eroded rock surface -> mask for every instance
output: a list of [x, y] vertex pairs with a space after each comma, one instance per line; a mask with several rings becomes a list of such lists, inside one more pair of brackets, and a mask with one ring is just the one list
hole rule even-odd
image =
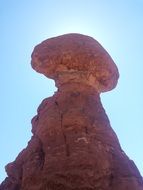
[[100, 92], [108, 91], [115, 87], [119, 76], [117, 68], [110, 56], [97, 41], [90, 37], [78, 34], [68, 34], [62, 36], [46, 40], [36, 47], [32, 55], [32, 67], [39, 72], [55, 80], [58, 90], [53, 97], [47, 98], [42, 102], [37, 111], [37, 115], [32, 120], [32, 131], [33, 135], [27, 146], [18, 156], [15, 161], [7, 165], [6, 169], [8, 176], [0, 186], [0, 190], [143, 190], [143, 182], [140, 174], [133, 161], [130, 160], [121, 148], [117, 137], [110, 125], [109, 120], [100, 101]]

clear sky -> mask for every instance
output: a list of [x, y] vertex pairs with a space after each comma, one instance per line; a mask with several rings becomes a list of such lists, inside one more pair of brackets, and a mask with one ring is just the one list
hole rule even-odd
[[136, 164], [143, 176], [143, 173], [143, 118], [143, 37], [143, 0], [26, 0], [22, 1], [16, 0], [1, 0], [0, 3], [0, 90], [0, 182], [4, 179], [6, 175], [4, 170], [4, 166], [15, 159], [18, 154], [26, 145], [31, 136], [31, 119], [36, 113], [36, 109], [43, 99], [53, 94], [56, 89], [54, 86], [54, 82], [35, 72], [30, 65], [31, 54], [35, 45], [48, 38], [66, 33], [75, 32], [90, 35], [100, 42], [108, 52], [116, 63], [118, 67], [120, 74], [118, 85], [115, 90], [101, 95], [103, 104], [110, 119], [113, 128], [117, 134], [122, 147], [127, 154]]

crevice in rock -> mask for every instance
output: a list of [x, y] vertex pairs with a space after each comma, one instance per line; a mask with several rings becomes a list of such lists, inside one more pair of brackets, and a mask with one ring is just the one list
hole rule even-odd
[[69, 144], [67, 142], [67, 137], [64, 131], [63, 124], [63, 113], [61, 113], [61, 111], [59, 107], [59, 105], [57, 101], [55, 101], [55, 103], [58, 109], [60, 117], [61, 130], [63, 135], [65, 146], [65, 150], [66, 156], [70, 156]]
[[67, 138], [63, 128], [63, 114], [61, 114], [61, 127], [64, 139], [66, 152], [66, 156], [70, 156], [69, 148], [69, 144], [67, 142]]
[[111, 173], [109, 176], [109, 187], [112, 187], [114, 178], [114, 175]]
[[40, 162], [40, 166], [41, 170], [43, 170], [45, 161], [45, 151], [44, 153], [42, 146], [41, 149], [39, 153], [39, 156], [41, 161]]
[[85, 128], [85, 133], [88, 134], [88, 129], [86, 125]]
[[44, 150], [43, 145], [39, 137], [36, 135], [36, 137], [38, 140], [40, 145], [40, 149], [38, 153], [39, 155], [39, 165], [41, 170], [43, 170], [45, 162], [45, 154]]

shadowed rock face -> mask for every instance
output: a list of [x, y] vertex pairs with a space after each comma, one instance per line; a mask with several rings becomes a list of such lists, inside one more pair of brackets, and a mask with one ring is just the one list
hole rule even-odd
[[0, 186], [0, 190], [143, 190], [143, 182], [139, 172], [135, 165], [122, 150], [116, 135], [112, 129], [108, 118], [101, 103], [99, 96], [100, 92], [104, 92], [110, 90], [116, 86], [119, 75], [117, 68], [110, 56], [97, 41], [90, 37], [78, 34], [69, 34], [49, 39], [36, 46], [32, 55], [32, 67], [37, 71], [55, 80], [58, 90], [53, 97], [47, 98], [42, 102], [37, 111], [37, 115], [32, 120], [32, 131], [33, 135], [27, 146], [18, 156], [15, 161], [7, 165], [6, 169], [8, 176]]

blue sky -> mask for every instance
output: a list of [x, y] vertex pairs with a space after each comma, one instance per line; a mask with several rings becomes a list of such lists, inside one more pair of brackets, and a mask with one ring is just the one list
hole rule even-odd
[[112, 127], [117, 134], [122, 147], [129, 157], [135, 162], [143, 176], [143, 151], [142, 147], [143, 121], [143, 87], [142, 83], [143, 79], [143, 63], [142, 59], [143, 51], [143, 0], [62, 0], [26, 0], [22, 1], [14, 0], [0, 0], [0, 35], [1, 39], [0, 48], [0, 55], [1, 59], [0, 64], [1, 68], [0, 81], [0, 132], [0, 182], [4, 179], [6, 175], [4, 170], [4, 166], [15, 159], [18, 154], [26, 145], [31, 136], [31, 119], [36, 113], [37, 108], [43, 99], [53, 94], [56, 89], [54, 86], [54, 82], [35, 72], [30, 65], [31, 54], [35, 45], [48, 38], [66, 33], [75, 32], [90, 35], [100, 42], [109, 53], [116, 63], [120, 73], [120, 77], [117, 88], [110, 92], [101, 95], [103, 104], [107, 114], [111, 122]]

